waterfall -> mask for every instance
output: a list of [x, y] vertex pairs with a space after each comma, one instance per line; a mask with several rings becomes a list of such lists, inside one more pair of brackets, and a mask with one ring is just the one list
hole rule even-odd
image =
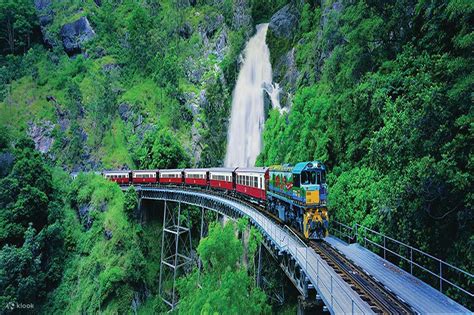
[[270, 53], [265, 41], [268, 24], [259, 24], [257, 28], [256, 34], [252, 37], [248, 41], [244, 51], [244, 61], [239, 73], [235, 88], [233, 92], [231, 116], [227, 142], [227, 151], [224, 165], [228, 167], [247, 167], [254, 166], [256, 159], [262, 148], [262, 136], [264, 121], [264, 90], [269, 94], [273, 107], [277, 108], [281, 111], [279, 100], [280, 87], [276, 84], [272, 85], [272, 70], [270, 60]]

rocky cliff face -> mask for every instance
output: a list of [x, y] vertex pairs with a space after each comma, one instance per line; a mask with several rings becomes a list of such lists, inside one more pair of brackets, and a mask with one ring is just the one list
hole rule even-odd
[[[165, 36], [181, 38], [182, 43], [193, 47], [192, 52], [185, 58], [178, 61], [184, 73], [184, 78], [180, 78], [181, 87], [175, 87], [172, 96], [183, 110], [181, 114], [183, 124], [189, 124], [189, 137], [181, 143], [192, 158], [193, 165], [219, 165], [224, 157], [228, 115], [234, 78], [224, 72], [227, 66], [228, 72], [237, 74], [239, 54], [246, 40], [253, 32], [251, 10], [249, 0], [236, 0], [230, 7], [222, 0], [209, 0], [204, 4], [191, 0], [180, 0], [175, 3], [176, 8], [183, 12], [182, 19], [175, 21]], [[86, 63], [95, 63], [99, 72], [96, 77], [108, 77], [115, 86], [111, 94], [117, 96], [113, 101], [114, 115], [130, 133], [125, 135], [126, 141], [133, 136], [134, 147], [140, 147], [146, 135], [156, 130], [160, 119], [160, 112], [154, 117], [142, 107], [119, 98], [129, 86], [121, 86], [121, 71], [126, 72], [127, 65], [116, 61], [117, 57], [109, 55], [110, 51], [109, 43], [103, 43], [103, 26], [100, 15], [102, 10], [111, 10], [110, 4], [97, 0], [85, 3], [77, 1], [72, 3], [70, 8], [61, 8], [59, 0], [35, 0], [35, 6], [40, 23], [44, 42], [50, 49], [49, 54], [51, 60], [55, 60], [56, 65], [64, 62], [62, 50], [70, 57], [70, 65], [81, 55], [87, 59]], [[105, 152], [96, 152], [92, 147], [102, 145], [95, 143], [95, 130], [100, 122], [90, 120], [90, 99], [96, 97], [92, 95], [87, 99], [77, 99], [78, 109], [72, 109], [68, 94], [65, 99], [52, 90], [45, 99], [55, 110], [56, 115], [47, 119], [32, 119], [29, 123], [29, 132], [40, 150], [53, 156], [55, 151], [70, 152], [72, 147], [79, 147], [74, 153], [82, 163], [69, 166], [78, 171], [102, 166], [101, 156]], [[131, 50], [134, 44], [128, 29], [117, 35], [120, 49]], [[96, 106], [103, 107], [107, 101], [101, 99]], [[146, 102], [146, 96], [136, 98], [138, 102]], [[80, 96], [85, 86], [78, 86]], [[71, 157], [63, 157], [67, 165]], [[152, 52], [147, 61], [156, 57]], [[124, 4], [113, 4], [111, 8], [118, 7]], [[122, 167], [132, 167], [127, 162]], [[145, 34], [147, 29], [140, 25]], [[162, 9], [158, 4], [157, 12]], [[69, 79], [73, 79], [74, 73]]]
[[269, 25], [269, 30], [267, 34], [267, 40], [271, 53], [271, 59], [273, 70], [273, 81], [279, 83], [282, 89], [281, 94], [281, 106], [289, 108], [291, 105], [291, 98], [295, 91], [299, 74], [296, 67], [295, 56], [295, 48], [293, 42], [295, 36], [298, 31], [300, 15], [299, 7], [296, 2], [291, 2], [283, 7], [272, 16]]
[[[321, 12], [320, 24], [321, 23], [319, 32], [314, 35], [315, 38], [301, 38], [300, 22], [303, 5], [301, 1], [293, 0], [273, 15], [269, 25], [269, 31], [267, 35], [267, 40], [271, 53], [271, 59], [273, 70], [273, 81], [279, 83], [282, 89], [281, 96], [281, 106], [291, 107], [292, 101], [292, 97], [301, 83], [308, 79], [310, 75], [313, 79], [318, 77], [325, 60], [331, 55], [334, 48], [343, 41], [338, 27], [341, 14], [343, 7], [342, 1], [321, 1], [321, 3], [316, 5]], [[308, 41], [320, 42], [312, 48], [314, 56], [312, 56], [313, 62], [307, 62], [312, 65], [311, 69], [298, 69], [296, 61], [298, 50]]]
[[[83, 16], [73, 22], [62, 24], [59, 33], [55, 33], [51, 28], [55, 18], [55, 13], [53, 9], [53, 0], [35, 0], [34, 3], [45, 45], [52, 47], [56, 47], [62, 44], [64, 50], [69, 56], [73, 56], [82, 52], [83, 52], [84, 44], [96, 35], [87, 17]], [[97, 0], [96, 4], [100, 6], [101, 2]]]
[[[193, 158], [195, 166], [204, 165], [219, 165], [224, 157], [222, 152], [218, 150], [206, 151], [204, 158], [202, 155], [204, 150], [218, 146], [225, 141], [227, 134], [226, 117], [219, 117], [230, 104], [232, 82], [227, 82], [220, 64], [229, 52], [230, 47], [229, 33], [236, 29], [243, 30], [248, 37], [252, 33], [250, 6], [246, 0], [237, 0], [234, 5], [232, 23], [227, 22], [222, 14], [209, 15], [198, 25], [197, 29], [192, 29], [188, 23], [183, 24], [179, 32], [185, 37], [191, 37], [194, 33], [198, 34], [203, 45], [197, 58], [187, 58], [185, 65], [185, 72], [188, 80], [198, 87], [198, 91], [184, 93], [182, 100], [185, 107], [189, 109], [193, 116], [193, 121], [191, 129], [191, 141], [188, 149]], [[208, 99], [210, 89], [215, 89], [218, 85], [224, 94], [219, 98], [212, 97], [212, 105]], [[216, 59], [216, 63], [203, 62], [203, 60]], [[217, 131], [210, 137], [209, 130]], [[220, 127], [214, 126], [218, 120]], [[215, 114], [210, 116], [211, 111]]]

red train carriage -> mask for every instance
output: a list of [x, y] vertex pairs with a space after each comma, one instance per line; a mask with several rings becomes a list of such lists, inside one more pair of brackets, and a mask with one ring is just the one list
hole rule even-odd
[[184, 172], [184, 181], [186, 185], [208, 186], [208, 169], [185, 169]]
[[240, 193], [246, 195], [250, 196], [254, 198], [262, 200], [266, 200], [266, 188], [269, 177], [269, 169], [265, 167], [256, 167], [254, 168], [237, 168], [235, 171], [236, 181], [235, 190]]
[[159, 183], [162, 184], [182, 184], [183, 182], [183, 173], [184, 169], [171, 169], [167, 170], [159, 170]]
[[218, 189], [229, 190], [233, 190], [234, 188], [235, 181], [234, 176], [234, 172], [236, 168], [213, 168], [209, 170], [209, 183], [210, 187]]
[[133, 171], [132, 172], [132, 183], [137, 184], [146, 184], [157, 183], [157, 170], [135, 170]]
[[104, 171], [103, 174], [104, 178], [110, 180], [119, 184], [129, 184], [131, 181], [131, 172], [129, 171]]

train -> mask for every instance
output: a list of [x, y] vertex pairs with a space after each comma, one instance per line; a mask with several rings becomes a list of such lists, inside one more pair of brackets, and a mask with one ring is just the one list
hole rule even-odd
[[118, 170], [101, 172], [104, 177], [120, 185], [140, 185], [144, 186], [163, 185], [169, 185], [205, 189], [209, 189], [234, 196], [260, 205], [268, 212], [286, 224], [298, 230], [308, 239], [319, 240], [325, 238], [328, 234], [329, 217], [327, 207], [328, 189], [326, 181], [326, 166], [317, 160], [307, 162], [301, 162], [294, 165], [277, 165], [266, 167], [198, 168], [170, 169], [138, 170]]

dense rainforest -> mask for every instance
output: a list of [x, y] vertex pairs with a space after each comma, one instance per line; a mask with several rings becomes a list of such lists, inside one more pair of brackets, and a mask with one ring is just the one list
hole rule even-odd
[[265, 124], [264, 149], [259, 158], [259, 164], [292, 163], [314, 159], [324, 161], [329, 169], [330, 205], [332, 219], [350, 225], [357, 223], [375, 229], [421, 249], [466, 270], [473, 270], [474, 236], [473, 188], [474, 172], [472, 147], [474, 142], [473, 122], [474, 57], [472, 53], [474, 46], [474, 2], [470, 1], [332, 1], [292, 3], [275, 14], [289, 23], [284, 33], [270, 24], [267, 39], [270, 49], [275, 81], [281, 82], [284, 88], [282, 102], [291, 108], [289, 114], [281, 115], [274, 109]]
[[[474, 270], [473, 173], [473, 87], [474, 2], [467, 0], [402, 0], [398, 1], [286, 0], [1, 0], [0, 11], [0, 308], [11, 303], [33, 304], [36, 313], [147, 313], [167, 310], [157, 294], [161, 240], [161, 222], [153, 219], [143, 225], [137, 212], [137, 195], [132, 189], [123, 194], [118, 187], [93, 174], [81, 174], [73, 181], [69, 173], [108, 169], [206, 167], [223, 165], [232, 92], [242, 61], [241, 52], [257, 23], [269, 23], [267, 38], [273, 69], [273, 80], [281, 86], [280, 102], [288, 111], [269, 110], [263, 137], [264, 146], [257, 162], [259, 166], [319, 159], [328, 165], [331, 219], [348, 224], [359, 223], [404, 241], [468, 271]], [[245, 245], [238, 237], [246, 223], [210, 226], [209, 236], [194, 247], [203, 261], [203, 274], [193, 272], [178, 283], [184, 312], [267, 313], [271, 310], [262, 291], [255, 286], [252, 262], [242, 264], [242, 255], [253, 255], [260, 235], [249, 229], [252, 241]], [[467, 298], [447, 287], [447, 293], [469, 306]], [[225, 263], [217, 268], [212, 259], [225, 256]]]
[[[33, 311], [37, 313], [159, 313], [167, 310], [158, 293], [162, 221], [156, 218], [143, 222], [137, 208], [137, 194], [132, 190], [122, 193], [118, 187], [93, 174], [82, 174], [72, 181], [69, 173], [110, 169], [155, 168], [219, 165], [224, 157], [228, 115], [232, 91], [241, 61], [239, 57], [246, 41], [253, 31], [253, 16], [259, 9], [260, 2], [236, 1], [152, 1], [6, 0], [0, 2], [0, 300], [2, 312]], [[254, 241], [245, 244], [236, 237], [247, 224], [241, 222], [238, 226], [232, 224], [211, 226], [208, 237], [197, 246], [198, 237], [192, 241], [204, 264], [199, 276], [204, 292], [195, 291], [197, 273], [181, 280], [179, 286], [182, 302], [191, 313], [205, 305], [205, 310], [223, 312], [223, 306], [237, 314], [250, 307], [253, 313], [269, 312], [265, 295], [255, 284], [251, 260], [244, 266], [242, 260], [244, 255], [254, 255], [259, 234], [248, 227]], [[217, 271], [210, 262], [215, 255], [228, 255], [227, 262]], [[238, 290], [226, 290], [237, 285]]]

